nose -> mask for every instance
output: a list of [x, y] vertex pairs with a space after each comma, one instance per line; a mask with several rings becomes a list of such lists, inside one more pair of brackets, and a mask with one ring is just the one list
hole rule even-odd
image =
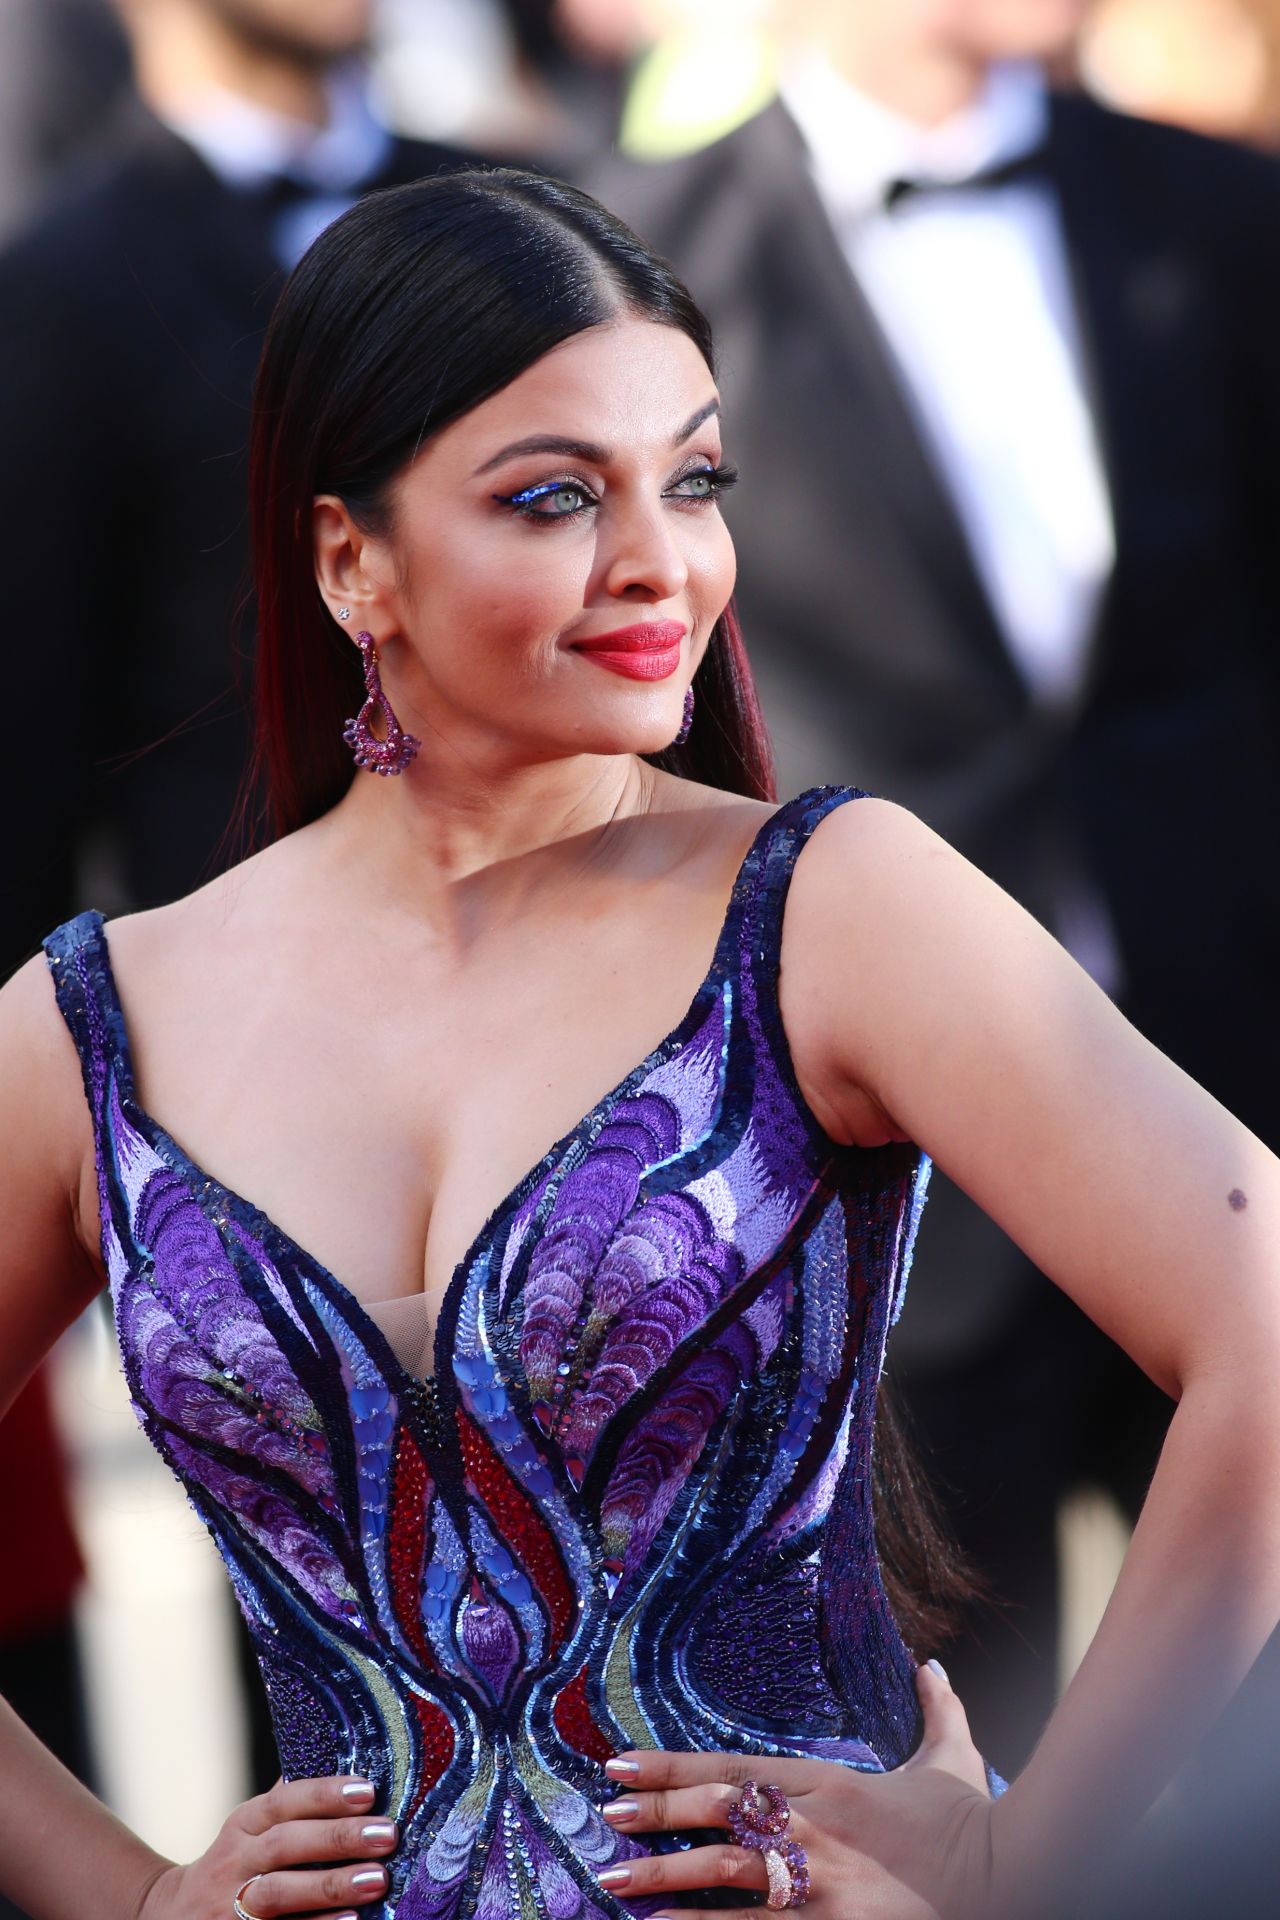
[[665, 601], [681, 593], [689, 578], [689, 567], [671, 520], [658, 503], [638, 503], [615, 516], [607, 535], [608, 549], [603, 555], [605, 587], [612, 596], [637, 600]]

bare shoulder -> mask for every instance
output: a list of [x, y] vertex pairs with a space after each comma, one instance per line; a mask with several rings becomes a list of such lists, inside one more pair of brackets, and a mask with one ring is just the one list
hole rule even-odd
[[823, 974], [855, 952], [860, 962], [899, 978], [907, 947], [924, 942], [929, 949], [961, 923], [970, 929], [998, 920], [1007, 934], [1013, 922], [1035, 926], [1008, 895], [916, 815], [897, 803], [869, 796], [834, 809], [818, 825], [797, 863], [785, 918], [786, 958], [796, 967]]
[[854, 954], [863, 970], [883, 960], [896, 970], [904, 942], [935, 928], [958, 909], [979, 913], [984, 895], [998, 892], [977, 870], [913, 813], [896, 803], [868, 796], [834, 808], [820, 821], [797, 861], [784, 919], [784, 961], [794, 974], [804, 974], [808, 993], [818, 992], [836, 968], [843, 975]]
[[271, 903], [280, 898], [279, 875], [298, 865], [293, 843], [303, 836], [295, 834], [262, 850], [186, 895], [161, 906], [120, 915], [107, 921], [105, 928], [116, 984], [125, 1003], [152, 999], [157, 992], [188, 991], [193, 981], [213, 981], [243, 937], [250, 922], [274, 925]]
[[797, 863], [784, 923], [782, 991], [783, 1013], [800, 1080], [815, 1110], [834, 1137], [870, 1144], [873, 1139], [917, 1137], [915, 1102], [905, 1094], [957, 1026], [1030, 1016], [1064, 974], [1079, 974], [1075, 964], [1017, 903], [906, 807], [869, 797], [835, 809], [820, 823]]
[[833, 808], [816, 827], [797, 864], [792, 892], [799, 910], [825, 896], [836, 907], [869, 885], [889, 893], [909, 890], [940, 876], [943, 867], [964, 868], [969, 865], [946, 841], [905, 806], [887, 799], [866, 795]]

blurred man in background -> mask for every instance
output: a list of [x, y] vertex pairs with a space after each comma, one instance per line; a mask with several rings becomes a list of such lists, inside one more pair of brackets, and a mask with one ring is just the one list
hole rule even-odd
[[281, 279], [317, 231], [362, 193], [458, 163], [456, 151], [393, 137], [368, 108], [360, 59], [369, 27], [370, 0], [121, 0], [138, 88], [86, 168], [0, 256], [0, 515], [24, 561], [10, 698], [31, 730], [32, 753], [8, 757], [0, 965], [5, 971], [84, 898], [87, 862], [99, 905], [147, 904], [187, 890], [212, 870], [231, 815], [246, 753], [245, 705], [237, 686], [231, 636], [246, 580], [245, 463], [250, 392], [262, 333]]
[[[245, 457], [251, 388], [261, 337], [281, 280], [316, 232], [362, 193], [460, 163], [458, 152], [390, 135], [367, 106], [361, 64], [371, 0], [121, 0], [137, 86], [87, 162], [0, 256], [0, 517], [21, 560], [7, 696], [25, 747], [5, 757], [0, 797], [0, 976], [32, 951], [44, 932], [89, 902], [110, 910], [167, 899], [198, 884], [231, 849], [227, 836], [246, 759], [250, 618], [241, 620], [239, 672], [232, 644], [248, 570]], [[78, 1699], [68, 1576], [54, 1620], [42, 1585], [75, 1551], [59, 1533], [60, 1557], [49, 1550], [60, 1480], [47, 1426], [9, 1418], [0, 1451], [25, 1455], [24, 1474], [5, 1476], [5, 1538], [14, 1555], [12, 1647], [30, 1630], [28, 1690], [15, 1696], [54, 1740]], [[254, 1781], [266, 1786], [279, 1770], [257, 1674], [244, 1662]], [[30, 1404], [45, 1408], [43, 1377], [29, 1388]], [[70, 1734], [60, 1748], [75, 1765]]]
[[[777, 99], [727, 138], [665, 167], [604, 163], [586, 182], [672, 258], [709, 309], [720, 342], [729, 450], [744, 474], [732, 507], [744, 623], [789, 792], [818, 780], [852, 780], [911, 806], [1044, 920], [1152, 1039], [1274, 1144], [1280, 1081], [1280, 874], [1268, 844], [1280, 807], [1280, 544], [1280, 175], [1268, 158], [1118, 115], [1047, 86], [1043, 70], [1069, 53], [1086, 0], [795, 0]], [[1092, 1478], [1135, 1510], [1164, 1430], [1165, 1402], [963, 1195], [937, 1177], [893, 1359], [964, 1544], [1003, 1607], [946, 1656], [980, 1744], [1006, 1773], [1024, 1760], [1055, 1697], [1058, 1590], [1055, 1518], [1064, 1491]]]
[[0, 7], [0, 240], [16, 230], [39, 204], [51, 181], [96, 134], [130, 83], [128, 44], [110, 0], [5, 0]]
[[1092, 92], [1112, 106], [1218, 136], [1250, 141], [1271, 149], [1280, 148], [1280, 0], [1095, 0], [1080, 47], [1080, 67]]

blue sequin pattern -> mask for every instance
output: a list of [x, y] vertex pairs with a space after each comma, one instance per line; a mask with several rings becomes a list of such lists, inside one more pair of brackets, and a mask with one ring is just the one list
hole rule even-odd
[[913, 1145], [844, 1149], [825, 1136], [798, 1089], [776, 1001], [783, 906], [796, 859], [818, 822], [857, 791], [831, 787], [800, 796], [765, 822], [742, 865], [713, 962], [684, 1020], [527, 1175], [491, 1218], [450, 1281], [436, 1335], [434, 1379], [412, 1378], [354, 1294], [259, 1211], [206, 1175], [139, 1104], [101, 916], [83, 913], [45, 941], [60, 1006], [76, 1042], [95, 1124], [103, 1245], [126, 1376], [139, 1420], [218, 1544], [262, 1666], [286, 1777], [363, 1772], [402, 1831], [379, 1920], [619, 1920], [656, 1903], [622, 1903], [597, 1883], [602, 1868], [675, 1840], [616, 1835], [599, 1814], [605, 1758], [634, 1746], [822, 1757], [874, 1772], [900, 1763], [918, 1738], [912, 1661], [889, 1612], [876, 1560], [870, 1487], [874, 1404], [887, 1330], [901, 1300], [929, 1164]]

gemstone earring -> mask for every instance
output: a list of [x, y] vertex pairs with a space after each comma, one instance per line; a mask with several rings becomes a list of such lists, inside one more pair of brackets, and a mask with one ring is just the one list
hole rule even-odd
[[693, 720], [695, 701], [693, 686], [687, 689], [684, 700], [682, 724], [673, 742], [674, 745], [683, 745], [687, 740], [691, 730]]
[[[361, 650], [367, 696], [359, 714], [345, 722], [343, 740], [353, 749], [356, 767], [386, 776], [401, 774], [415, 757], [421, 745], [420, 740], [402, 729], [381, 686], [376, 647], [372, 635], [364, 630], [355, 636]], [[385, 737], [379, 738], [371, 728], [376, 712], [380, 714]]]

